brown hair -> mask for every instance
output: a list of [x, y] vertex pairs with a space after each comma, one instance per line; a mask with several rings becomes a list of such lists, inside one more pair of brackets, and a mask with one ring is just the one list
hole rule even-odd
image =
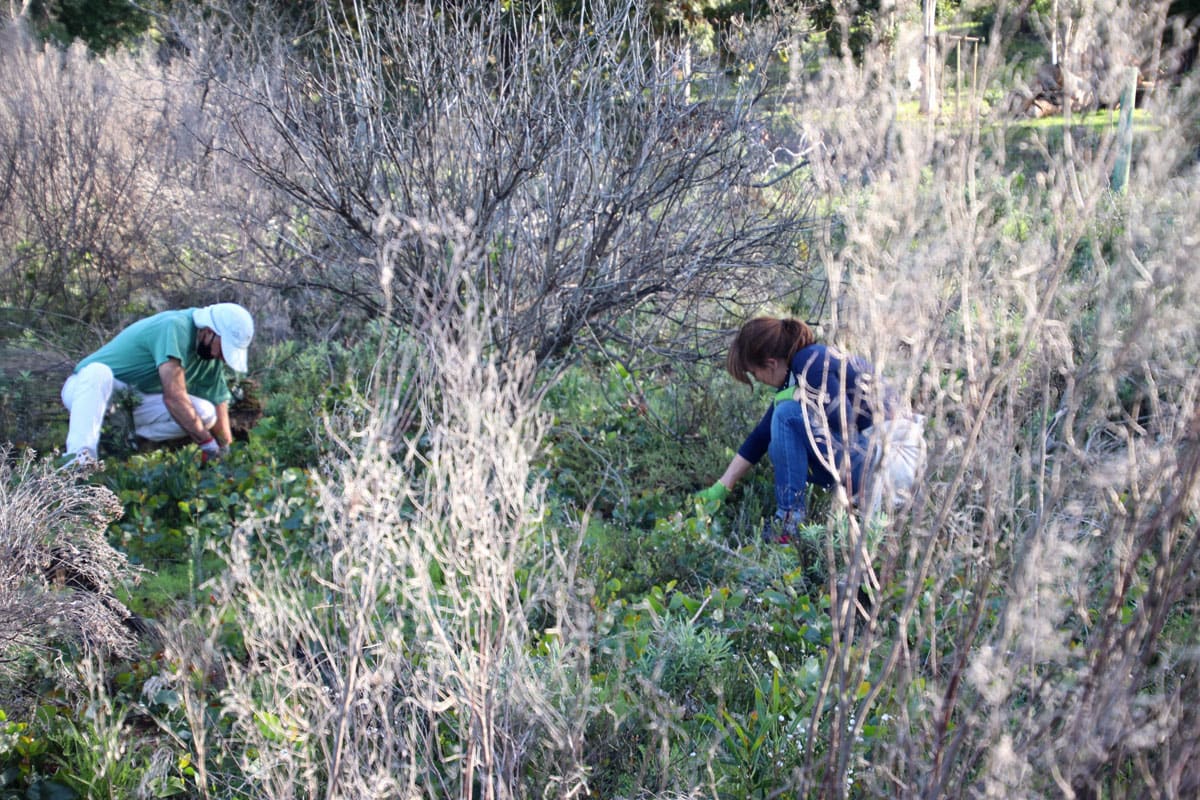
[[760, 317], [746, 322], [737, 333], [730, 347], [726, 362], [726, 370], [737, 381], [750, 384], [749, 369], [765, 366], [767, 359], [774, 358], [789, 364], [793, 354], [815, 342], [815, 337], [808, 325], [801, 320]]

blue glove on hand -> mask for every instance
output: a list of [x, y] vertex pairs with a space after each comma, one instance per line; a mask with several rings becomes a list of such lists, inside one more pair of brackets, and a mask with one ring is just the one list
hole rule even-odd
[[201, 451], [201, 457], [202, 463], [219, 460], [224, 454], [222, 449], [215, 439], [210, 437], [207, 441], [198, 445]]

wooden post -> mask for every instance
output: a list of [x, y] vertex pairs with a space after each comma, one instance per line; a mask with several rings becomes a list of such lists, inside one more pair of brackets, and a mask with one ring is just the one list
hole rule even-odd
[[1058, 27], [1059, 23], [1058, 6], [1058, 0], [1053, 0], [1051, 8], [1051, 61], [1052, 65], [1059, 65], [1059, 42]]
[[971, 114], [973, 118], [978, 117], [978, 73], [979, 49], [980, 39], [976, 38], [972, 44], [972, 53], [973, 57], [971, 87]]
[[955, 68], [956, 74], [955, 95], [955, 117], [957, 123], [961, 121], [962, 64], [961, 52], [962, 46], [962, 38], [957, 38], [955, 45], [955, 55], [956, 61]]
[[938, 106], [937, 57], [936, 30], [935, 22], [936, 14], [936, 0], [923, 0], [923, 49], [922, 90], [920, 108], [921, 112], [930, 115], [934, 114]]
[[963, 62], [961, 51], [965, 43], [970, 49], [968, 55], [972, 61], [972, 73], [968, 81], [966, 81], [970, 95], [966, 108], [966, 112], [969, 116], [973, 116], [977, 113], [976, 102], [976, 96], [978, 80], [978, 47], [982, 39], [974, 36], [951, 35], [945, 38], [954, 43], [955, 51], [955, 120], [961, 119], [963, 110], [961, 94], [964, 89]]
[[1137, 67], [1130, 67], [1127, 74], [1126, 85], [1122, 92], [1117, 151], [1117, 155], [1112, 175], [1111, 185], [1114, 192], [1125, 193], [1130, 173], [1133, 136], [1132, 124], [1133, 111], [1136, 99], [1138, 72]]
[[692, 98], [691, 86], [692, 76], [692, 46], [690, 38], [684, 43], [683, 56], [683, 102], [690, 105]]

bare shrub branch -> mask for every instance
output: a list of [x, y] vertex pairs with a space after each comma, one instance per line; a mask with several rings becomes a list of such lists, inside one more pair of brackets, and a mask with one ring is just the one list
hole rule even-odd
[[[223, 281], [252, 279], [255, 265], [273, 255], [256, 247], [265, 222], [279, 213], [278, 206], [245, 169], [219, 155], [223, 132], [217, 106], [227, 101], [212, 90], [212, 65], [203, 49], [191, 60], [160, 58], [150, 45], [136, 52], [117, 51], [102, 59], [92, 58], [80, 44], [65, 50], [35, 44], [17, 24], [4, 29], [0, 74], [7, 88], [0, 109], [0, 301], [18, 310], [91, 323], [102, 331], [129, 322], [123, 315], [142, 309], [162, 310], [181, 300], [220, 295]], [[224, 55], [221, 41], [203, 42]]]
[[64, 52], [35, 46], [13, 29], [5, 32], [6, 44], [0, 70], [7, 89], [0, 107], [0, 150], [6, 154], [0, 193], [0, 239], [6, 244], [0, 263], [0, 298], [16, 308], [72, 313], [87, 320], [105, 316], [111, 296], [133, 296], [144, 283], [162, 284], [164, 269], [146, 254], [162, 251], [154, 239], [169, 232], [162, 205], [168, 202], [160, 141], [168, 136], [167, 119], [146, 93], [148, 85], [125, 81], [120, 74], [122, 56], [105, 68], [92, 61], [81, 43]]
[[[694, 314], [696, 297], [768, 298], [780, 290], [775, 270], [803, 270], [799, 239], [814, 225], [811, 190], [795, 179], [763, 189], [770, 151], [759, 107], [774, 38], [746, 35], [741, 56], [759, 69], [732, 76], [715, 64], [695, 62], [689, 73], [668, 39], [656, 39], [641, 3], [591, 4], [583, 19], [559, 19], [550, 6], [324, 3], [320, 46], [279, 49], [280, 63], [230, 71], [221, 84], [230, 104], [231, 152], [292, 202], [321, 249], [302, 257], [302, 268], [277, 277], [278, 286], [321, 287], [376, 315], [383, 310], [378, 285], [365, 269], [379, 245], [372, 226], [382, 212], [434, 219], [448, 209], [472, 226], [471, 245], [488, 253], [470, 278], [497, 298], [492, 334], [507, 358], [532, 350], [540, 362], [560, 354], [584, 332], [595, 328], [601, 341], [617, 333], [630, 312]], [[415, 243], [397, 254], [392, 315], [410, 322], [416, 309], [403, 298], [425, 283], [436, 284], [443, 270]]]

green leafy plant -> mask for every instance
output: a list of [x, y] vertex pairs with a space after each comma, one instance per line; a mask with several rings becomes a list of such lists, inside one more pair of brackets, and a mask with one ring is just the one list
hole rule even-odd
[[298, 468], [280, 468], [264, 443], [253, 441], [235, 445], [222, 461], [202, 465], [191, 447], [135, 455], [124, 461], [111, 461], [100, 477], [127, 509], [125, 515], [110, 527], [110, 538], [126, 552], [132, 561], [148, 568], [150, 574], [129, 600], [136, 609], [153, 614], [170, 607], [183, 595], [196, 603], [202, 583], [223, 570], [223, 561], [212, 552], [212, 544], [228, 537], [239, 521], [264, 509], [286, 508], [280, 528], [282, 546], [303, 543], [316, 517], [307, 474]]
[[710, 715], [703, 716], [702, 721], [713, 726], [721, 738], [716, 747], [715, 759], [731, 793], [740, 797], [763, 796], [779, 784], [781, 776], [800, 762], [804, 750], [813, 734], [809, 729], [813, 691], [820, 679], [821, 669], [817, 657], [810, 657], [799, 671], [785, 671], [773, 652], [767, 651], [770, 668], [768, 674], [761, 676], [753, 669], [749, 670], [753, 687], [753, 705], [748, 708], [732, 708], [723, 704]]

